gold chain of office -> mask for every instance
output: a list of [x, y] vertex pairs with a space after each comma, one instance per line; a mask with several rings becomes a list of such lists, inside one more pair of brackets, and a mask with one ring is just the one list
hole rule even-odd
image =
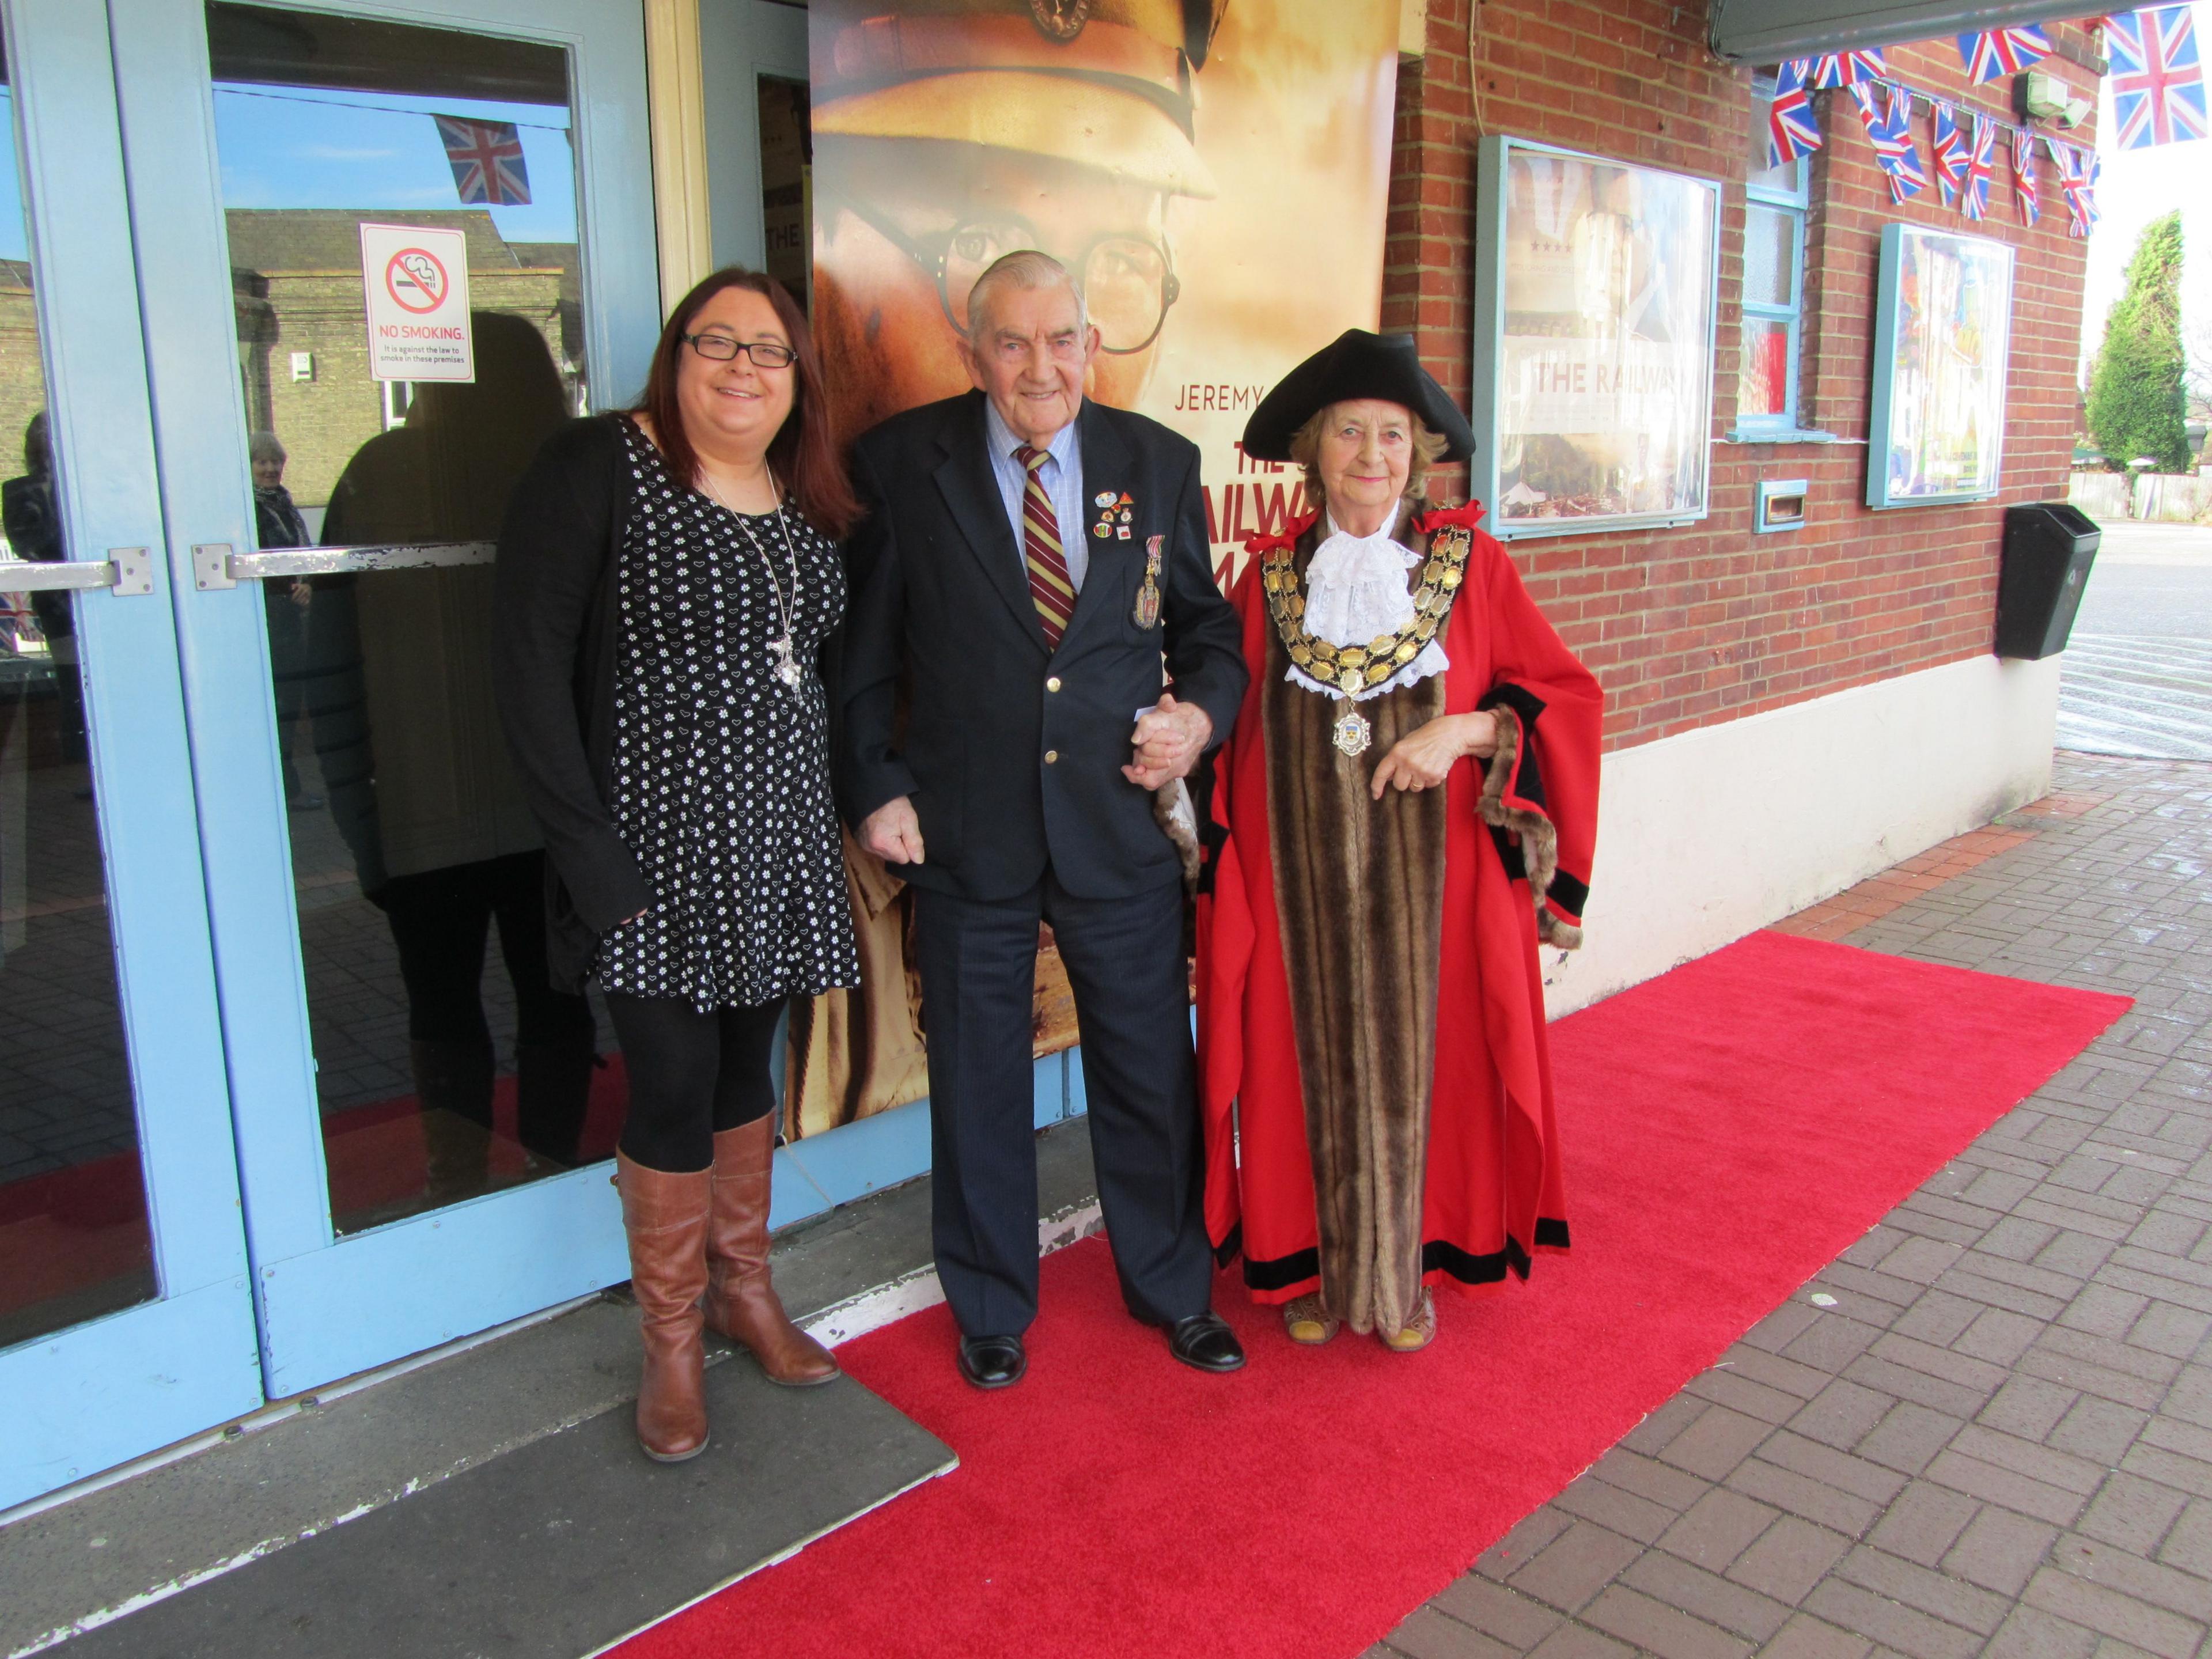
[[1379, 684], [1411, 662], [1443, 627], [1465, 573], [1472, 546], [1471, 531], [1454, 526], [1435, 535], [1413, 598], [1414, 619], [1392, 634], [1378, 636], [1365, 646], [1338, 647], [1312, 635], [1304, 628], [1305, 601], [1290, 547], [1274, 547], [1263, 556], [1262, 578], [1271, 616], [1291, 661], [1316, 679], [1347, 696]]

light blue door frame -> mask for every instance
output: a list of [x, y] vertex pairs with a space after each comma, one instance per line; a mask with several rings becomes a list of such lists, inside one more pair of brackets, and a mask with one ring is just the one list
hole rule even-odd
[[[161, 279], [145, 285], [149, 366], [202, 837], [268, 1392], [284, 1396], [627, 1278], [617, 1207], [604, 1170], [576, 1171], [339, 1239], [331, 1220], [261, 593], [255, 583], [199, 592], [188, 575], [194, 545], [252, 546], [254, 520], [202, 0], [110, 0], [136, 244]], [[588, 355], [595, 397], [623, 401], [641, 387], [660, 323], [641, 17], [637, 6], [600, 0], [470, 0], [465, 10], [426, 0], [349, 0], [314, 9], [528, 39], [567, 49], [578, 178]]]
[[159, 1299], [0, 1352], [0, 1508], [11, 1505], [252, 1409], [262, 1399], [233, 1133], [219, 1032], [204, 881], [161, 525], [107, 21], [100, 7], [81, 0], [9, 0], [6, 43], [63, 518], [71, 556], [100, 560], [118, 547], [154, 550], [152, 594], [88, 591], [76, 601], [92, 763], [103, 835], [104, 872], [159, 1292]]

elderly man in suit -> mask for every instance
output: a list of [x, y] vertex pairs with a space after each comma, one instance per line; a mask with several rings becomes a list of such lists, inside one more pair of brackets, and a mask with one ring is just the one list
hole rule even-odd
[[1164, 1328], [1174, 1358], [1207, 1371], [1234, 1370], [1244, 1362], [1235, 1336], [1212, 1312], [1182, 930], [1181, 859], [1153, 816], [1152, 790], [1185, 774], [1227, 734], [1247, 683], [1234, 616], [1212, 580], [1196, 447], [1155, 422], [1084, 398], [1085, 375], [1101, 341], [1066, 270], [1046, 254], [1024, 251], [997, 261], [973, 288], [964, 357], [978, 390], [891, 417], [859, 441], [854, 475], [867, 513], [848, 544], [851, 594], [844, 647], [840, 788], [860, 840], [916, 889], [916, 945], [929, 1043], [935, 1260], [959, 1328], [961, 1373], [982, 1389], [1018, 1382], [1038, 1291], [1030, 1013], [1038, 921], [1051, 923], [1074, 993], [1101, 1203], [1126, 1303], [1134, 1317]]

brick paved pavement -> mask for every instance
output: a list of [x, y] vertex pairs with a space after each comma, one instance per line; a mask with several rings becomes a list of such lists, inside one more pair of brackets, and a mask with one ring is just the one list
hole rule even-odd
[[1367, 1659], [1603, 1659], [1638, 1652], [1686, 1659], [1759, 1653], [1790, 1659], [2002, 1656], [2004, 1659], [2179, 1659], [2204, 1651], [2212, 1614], [2212, 766], [2061, 754], [2053, 800], [1999, 822], [2028, 836], [1977, 860], [1931, 859], [1953, 874], [1901, 896], [1848, 930], [1855, 946], [2136, 997], [2137, 1006], [2051, 1082], [2014, 1109], [1389, 1638]]

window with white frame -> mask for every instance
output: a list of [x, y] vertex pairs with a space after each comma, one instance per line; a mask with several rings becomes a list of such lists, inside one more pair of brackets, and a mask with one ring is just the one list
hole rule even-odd
[[1806, 222], [1809, 184], [1809, 158], [1800, 157], [1771, 167], [1766, 151], [1765, 112], [1774, 92], [1772, 75], [1762, 74], [1754, 85], [1754, 157], [1747, 179], [1736, 430], [1738, 434], [1793, 431], [1798, 428], [1799, 366]]

